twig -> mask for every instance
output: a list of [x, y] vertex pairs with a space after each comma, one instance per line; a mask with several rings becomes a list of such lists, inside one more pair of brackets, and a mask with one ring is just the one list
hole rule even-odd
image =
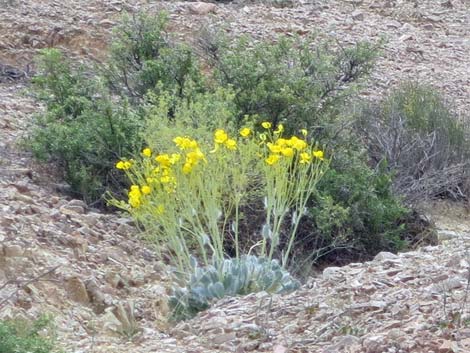
[[0, 302], [0, 309], [13, 297], [17, 294], [20, 289], [30, 284], [40, 280], [42, 278], [53, 272], [62, 265], [58, 265], [48, 270], [29, 280], [20, 280], [8, 281], [3, 285], [0, 288], [0, 290], [6, 287], [7, 285], [12, 284], [16, 284], [17, 286], [16, 290], [14, 291], [4, 299]]

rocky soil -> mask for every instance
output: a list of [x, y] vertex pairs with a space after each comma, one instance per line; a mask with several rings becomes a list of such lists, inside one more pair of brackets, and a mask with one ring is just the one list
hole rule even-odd
[[69, 55], [86, 60], [101, 60], [113, 26], [121, 12], [143, 9], [152, 13], [164, 8], [170, 13], [172, 30], [183, 39], [205, 26], [223, 26], [233, 35], [248, 33], [258, 38], [275, 38], [277, 34], [300, 35], [316, 34], [321, 38], [335, 38], [340, 45], [365, 39], [375, 41], [385, 36], [383, 52], [365, 92], [374, 98], [404, 79], [418, 79], [435, 85], [443, 90], [457, 112], [468, 117], [470, 113], [470, 3], [465, 0], [436, 1], [368, 0], [295, 2], [289, 9], [261, 3], [201, 4], [183, 2], [63, 0], [0, 0], [0, 319], [17, 315], [29, 317], [45, 312], [54, 314], [60, 343], [66, 352], [257, 352], [470, 352], [470, 318], [466, 298], [469, 270], [470, 223], [466, 208], [443, 204], [430, 204], [427, 211], [437, 224], [442, 242], [439, 246], [421, 248], [415, 251], [397, 255], [381, 253], [371, 262], [326, 269], [293, 294], [271, 297], [263, 293], [224, 300], [191, 321], [173, 326], [164, 321], [168, 310], [165, 299], [169, 270], [154, 258], [152, 250], [134, 237], [135, 230], [128, 220], [117, 215], [101, 213], [60, 193], [65, 188], [47, 166], [36, 163], [20, 145], [33, 113], [41, 109], [25, 92], [29, 78], [34, 72], [33, 57], [40, 48], [55, 46], [65, 49]]

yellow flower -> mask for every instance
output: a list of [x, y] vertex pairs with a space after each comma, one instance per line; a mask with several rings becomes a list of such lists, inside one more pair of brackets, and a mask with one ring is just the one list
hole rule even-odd
[[196, 163], [200, 160], [204, 159], [205, 157], [201, 150], [199, 148], [194, 151], [188, 153], [186, 157], [186, 161], [192, 163]]
[[265, 159], [265, 162], [269, 165], [273, 165], [277, 163], [279, 161], [280, 157], [279, 155], [274, 155], [272, 154], [268, 156], [269, 157]]
[[308, 132], [307, 129], [301, 129], [300, 131], [303, 136], [307, 136]]
[[132, 185], [128, 194], [129, 199], [128, 201], [131, 206], [131, 207], [136, 208], [140, 206], [141, 204], [141, 194], [140, 187], [137, 185]]
[[170, 160], [169, 158], [170, 164], [174, 164], [178, 162], [181, 158], [181, 155], [177, 153], [173, 153], [170, 158]]
[[283, 124], [279, 124], [277, 127], [277, 128], [274, 132], [274, 134], [280, 134], [284, 131], [284, 127]]
[[282, 148], [281, 151], [282, 155], [284, 155], [286, 157], [292, 157], [294, 155], [294, 151], [293, 148], [289, 147], [285, 147], [287, 148]]
[[300, 162], [298, 163], [302, 164], [306, 164], [310, 163], [311, 158], [310, 154], [306, 152], [302, 152], [301, 154], [300, 152]]
[[272, 153], [280, 153], [282, 149], [282, 147], [276, 144], [274, 144], [270, 142], [269, 143], [268, 141], [267, 146], [271, 152]]
[[145, 185], [141, 187], [141, 190], [142, 194], [147, 195], [151, 193], [151, 188], [149, 186]]
[[225, 146], [228, 148], [226, 149], [235, 150], [237, 149], [237, 142], [233, 139], [228, 139], [227, 141], [226, 139]]
[[143, 148], [142, 154], [146, 157], [151, 157], [152, 153], [152, 152], [150, 148], [145, 148], [144, 150]]
[[170, 156], [167, 154], [161, 154], [157, 156], [156, 155], [155, 160], [163, 167], [169, 167], [171, 163]]
[[129, 198], [129, 204], [134, 208], [138, 208], [141, 204], [140, 198]]
[[188, 174], [192, 171], [192, 167], [193, 168], [191, 163], [187, 162], [183, 165], [183, 166], [182, 170], [184, 174]]
[[171, 176], [167, 175], [166, 176], [162, 176], [160, 179], [160, 181], [162, 184], [166, 184], [171, 182], [172, 179]]
[[320, 150], [316, 151], [315, 151], [312, 153], [314, 157], [319, 159], [322, 160], [324, 159], [324, 152]]
[[262, 127], [266, 129], [270, 129], [272, 126], [271, 122], [268, 122], [266, 121], [261, 123]]
[[214, 141], [219, 144], [223, 144], [224, 142], [228, 140], [228, 136], [226, 132], [222, 129], [217, 129], [214, 134]]
[[251, 134], [251, 129], [247, 127], [245, 127], [240, 130], [240, 134], [241, 136], [246, 138], [247, 137]]
[[178, 147], [182, 150], [188, 149], [191, 148], [197, 148], [198, 146], [197, 141], [191, 139], [187, 137], [184, 137], [178, 136], [174, 138], [173, 141], [176, 145]]
[[283, 138], [280, 138], [276, 140], [276, 144], [279, 146], [283, 147], [287, 145], [288, 144], [288, 140], [287, 140]]
[[115, 166], [117, 169], [126, 170], [130, 169], [132, 165], [133, 164], [129, 161], [118, 161]]
[[288, 143], [288, 145], [289, 145], [295, 149], [300, 151], [308, 147], [308, 144], [303, 140], [295, 136], [292, 136]]
[[260, 140], [264, 143], [264, 140], [265, 142], [267, 138], [266, 134], [263, 133], [259, 135]]

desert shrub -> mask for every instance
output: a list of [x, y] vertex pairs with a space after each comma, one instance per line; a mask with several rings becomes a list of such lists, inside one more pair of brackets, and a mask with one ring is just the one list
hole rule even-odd
[[285, 293], [297, 289], [300, 284], [275, 260], [269, 260], [246, 254], [238, 259], [225, 259], [222, 263], [200, 268], [194, 259], [190, 281], [183, 281], [182, 287], [175, 287], [168, 303], [172, 311], [173, 320], [189, 319], [201, 311], [209, 308], [213, 301], [228, 296], [244, 295], [261, 291], [265, 291], [269, 293]]
[[115, 160], [121, 156], [131, 156], [133, 151], [139, 148], [140, 141], [138, 137], [140, 122], [124, 100], [116, 104], [97, 80], [88, 76], [84, 68], [73, 69], [70, 64], [57, 49], [48, 49], [41, 52], [39, 59], [39, 69], [41, 73], [33, 79], [36, 97], [46, 104], [46, 112], [36, 117], [30, 137], [30, 145], [36, 157], [54, 162], [63, 173], [65, 181], [70, 184], [72, 193], [81, 196], [88, 202], [99, 200], [105, 189], [119, 190], [124, 179], [114, 171]]
[[[181, 272], [188, 273], [191, 255], [196, 253], [205, 266], [222, 262], [226, 255], [226, 243], [234, 244], [236, 258], [241, 257], [239, 224], [241, 206], [249, 203], [254, 192], [258, 192], [264, 203], [265, 220], [255, 245], [257, 254], [270, 260], [279, 257], [283, 266], [288, 263], [298, 225], [310, 196], [313, 192], [316, 184], [327, 167], [327, 162], [317, 145], [301, 136], [283, 137], [282, 124], [275, 131], [270, 122], [262, 122], [263, 133], [255, 133], [250, 127], [243, 127], [238, 133], [228, 134], [222, 127], [215, 130], [210, 144], [185, 136], [173, 136], [173, 148], [155, 153], [149, 147], [142, 151], [143, 157], [133, 162], [125, 160], [118, 162], [116, 168], [125, 170], [132, 185], [128, 193], [128, 202], [114, 200], [113, 204], [129, 212], [132, 217], [147, 230], [159, 251], [166, 251]], [[293, 216], [286, 234], [287, 241], [281, 252], [279, 248], [282, 226], [289, 215]]]
[[361, 109], [356, 118], [356, 128], [359, 135], [364, 141], [374, 166], [384, 160], [388, 163], [388, 169], [394, 173], [394, 188], [396, 192], [405, 196], [408, 202], [414, 202], [428, 197], [449, 196], [456, 199], [468, 196], [469, 186], [469, 176], [468, 159], [470, 155], [469, 128], [457, 119], [438, 92], [428, 86], [412, 83], [408, 83], [397, 88], [387, 97], [377, 103], [372, 103]]
[[0, 320], [0, 353], [49, 353], [54, 351], [54, 341], [50, 331], [50, 319], [45, 316], [33, 321], [19, 320]]
[[183, 96], [183, 90], [187, 82], [191, 81], [198, 88], [203, 89], [203, 76], [196, 58], [191, 48], [182, 43], [177, 43], [167, 31], [168, 17], [165, 12], [161, 12], [156, 15], [151, 15], [142, 12], [132, 15], [124, 15], [119, 25], [115, 28], [108, 61], [102, 68], [106, 81], [112, 92], [127, 97], [136, 103], [140, 102], [149, 91], [155, 89], [157, 85], [167, 91], [172, 91], [179, 96]]
[[275, 126], [282, 122], [290, 133], [300, 128], [308, 128], [318, 137], [338, 116], [338, 110], [346, 97], [352, 92], [355, 83], [369, 72], [377, 51], [370, 43], [359, 43], [352, 47], [334, 50], [323, 44], [318, 44], [312, 39], [303, 40], [280, 37], [276, 43], [261, 42], [254, 43], [245, 37], [238, 40], [232, 46], [227, 39], [216, 33], [207, 31], [201, 37], [199, 44], [214, 72], [214, 77], [221, 86], [231, 86], [236, 92], [235, 101], [239, 109], [237, 124], [241, 124], [245, 115], [258, 116], [258, 122], [270, 120]]
[[[141, 128], [146, 113], [141, 109], [145, 94], [163, 95], [168, 94], [174, 97], [183, 98], [190, 94], [202, 92], [202, 74], [190, 49], [173, 41], [165, 31], [167, 20], [164, 14], [153, 17], [141, 13], [134, 16], [125, 16], [116, 30], [111, 47], [109, 60], [98, 69], [90, 65], [82, 65], [77, 68], [56, 49], [43, 50], [38, 59], [39, 73], [33, 80], [34, 95], [46, 105], [46, 112], [35, 119], [29, 143], [36, 157], [56, 163], [75, 196], [81, 196], [85, 201], [101, 203], [101, 196], [107, 190], [118, 194], [126, 185], [122, 176], [116, 173], [114, 166], [116, 159], [123, 157], [130, 158], [141, 149]], [[174, 107], [169, 105], [168, 117], [174, 116]]]

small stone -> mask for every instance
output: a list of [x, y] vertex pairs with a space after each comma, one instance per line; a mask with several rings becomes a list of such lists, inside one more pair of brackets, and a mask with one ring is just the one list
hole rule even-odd
[[212, 339], [212, 341], [215, 345], [219, 345], [233, 340], [236, 339], [236, 334], [233, 332], [230, 333], [220, 334], [216, 336]]
[[440, 346], [438, 350], [438, 353], [451, 353], [458, 352], [461, 350], [456, 346], [455, 342], [449, 341], [450, 340], [445, 340]]
[[392, 253], [388, 252], [381, 252], [374, 257], [374, 261], [375, 261], [394, 260], [399, 258], [398, 256]]
[[359, 21], [363, 21], [364, 19], [364, 14], [363, 12], [359, 10], [354, 10], [356, 11], [353, 11], [351, 15], [354, 20]]
[[363, 342], [363, 346], [365, 349], [365, 353], [370, 353], [383, 352], [382, 349], [382, 345], [384, 341], [384, 337], [382, 336], [370, 336], [365, 338]]
[[444, 230], [439, 230], [438, 233], [438, 240], [442, 241], [443, 240], [448, 240], [455, 239], [459, 237], [459, 235], [458, 233], [454, 231]]
[[24, 250], [18, 245], [5, 245], [3, 249], [3, 250], [5, 257], [22, 257], [24, 252]]
[[84, 207], [77, 205], [71, 205], [67, 204], [60, 207], [60, 212], [66, 215], [84, 214], [85, 212], [85, 211]]
[[[113, 288], [117, 288], [119, 287], [122, 280], [120, 276], [117, 272], [113, 271], [107, 271], [105, 275], [105, 279]], [[123, 284], [120, 285], [123, 286]]]
[[339, 275], [341, 275], [341, 268], [339, 267], [328, 267], [323, 270], [323, 279], [328, 280], [334, 279], [335, 278]]
[[448, 0], [440, 3], [441, 6], [447, 8], [452, 8], [454, 7], [451, 1], [452, 0]]
[[68, 296], [73, 300], [80, 303], [84, 303], [85, 304], [90, 302], [90, 299], [84, 283], [83, 282], [79, 277], [75, 276], [70, 278], [66, 281], [66, 288]]

